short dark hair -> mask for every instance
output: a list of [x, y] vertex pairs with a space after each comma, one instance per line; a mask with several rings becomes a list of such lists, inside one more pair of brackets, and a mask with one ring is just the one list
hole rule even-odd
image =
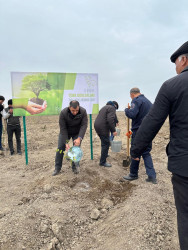
[[69, 105], [69, 107], [71, 107], [75, 109], [79, 106], [80, 106], [79, 102], [75, 100], [72, 100]]
[[140, 89], [136, 87], [135, 87], [131, 89], [130, 92], [131, 93], [136, 94], [140, 93]]
[[4, 100], [3, 101], [5, 100], [4, 96], [0, 96], [0, 100]]
[[9, 99], [8, 101], [8, 105], [12, 105], [12, 99]]

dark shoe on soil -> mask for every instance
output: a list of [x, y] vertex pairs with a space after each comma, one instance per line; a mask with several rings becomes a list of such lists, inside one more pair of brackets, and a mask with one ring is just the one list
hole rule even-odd
[[54, 170], [53, 174], [51, 175], [54, 176], [55, 176], [59, 174], [60, 172], [60, 170]]
[[2, 147], [1, 146], [0, 151], [4, 151], [6, 150]]
[[17, 152], [18, 155], [22, 155], [22, 152], [20, 151]]
[[12, 151], [11, 150], [10, 155], [14, 155], [14, 151]]
[[157, 184], [157, 179], [155, 178], [148, 177], [146, 180], [146, 182], [150, 182], [154, 184]]
[[106, 162], [107, 163], [101, 164], [99, 165], [101, 166], [108, 167], [112, 167], [112, 165], [111, 164]]
[[138, 179], [138, 175], [137, 177], [130, 176], [130, 174], [126, 176], [123, 176], [123, 179], [130, 181]]

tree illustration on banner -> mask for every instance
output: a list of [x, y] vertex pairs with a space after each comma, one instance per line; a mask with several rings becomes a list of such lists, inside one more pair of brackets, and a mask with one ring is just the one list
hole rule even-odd
[[29, 101], [33, 103], [40, 104], [38, 105], [43, 105], [47, 102], [46, 101], [40, 98], [39, 97], [39, 96], [42, 91], [46, 91], [51, 89], [51, 87], [49, 83], [48, 82], [47, 78], [47, 74], [37, 73], [39, 74], [34, 74], [25, 76], [22, 81], [22, 90], [28, 90], [33, 92], [36, 96], [36, 97], [31, 98]]

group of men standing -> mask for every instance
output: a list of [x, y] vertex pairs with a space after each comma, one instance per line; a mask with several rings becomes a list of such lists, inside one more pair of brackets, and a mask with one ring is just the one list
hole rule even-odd
[[[131, 106], [125, 109], [125, 115], [132, 119], [132, 136], [130, 153], [132, 158], [130, 166], [130, 174], [122, 178], [126, 181], [132, 181], [138, 178], [138, 174], [140, 157], [143, 156], [147, 177], [146, 181], [157, 184], [156, 174], [150, 153], [152, 147], [151, 145], [152, 141], [169, 115], [170, 126], [170, 140], [166, 150], [168, 158], [168, 168], [172, 175], [172, 180], [175, 202], [177, 210], [178, 229], [180, 246], [181, 250], [188, 250], [188, 162], [188, 70], [188, 42], [186, 42], [176, 51], [172, 55], [170, 59], [176, 66], [177, 76], [170, 79], [165, 82], [160, 89], [153, 105], [140, 91], [137, 87], [130, 90], [130, 96], [132, 100]], [[88, 121], [86, 110], [80, 106], [78, 101], [74, 100], [70, 102], [69, 106], [61, 111], [59, 119], [60, 130], [58, 144], [58, 149], [56, 153], [55, 164], [55, 169], [52, 175], [54, 176], [60, 173], [62, 166], [64, 151], [69, 149], [68, 141], [72, 138], [74, 146], [80, 146], [87, 129]], [[108, 152], [110, 144], [109, 137], [110, 131], [114, 137], [117, 133], [115, 128], [116, 112], [119, 104], [115, 101], [109, 101], [99, 112], [94, 124], [95, 129], [101, 141], [101, 155], [99, 165], [108, 168], [113, 165], [107, 162]], [[9, 141], [9, 146], [11, 153], [14, 153], [11, 140], [12, 134], [15, 130], [11, 127], [12, 126], [8, 121], [7, 125]], [[72, 162], [72, 169], [75, 174], [79, 173], [79, 162], [76, 163]], [[17, 130], [17, 152], [21, 153], [20, 140], [20, 132]], [[1, 143], [2, 127], [2, 120], [0, 114], [0, 150], [3, 150]], [[10, 108], [6, 112], [10, 123], [13, 118]], [[1, 95], [0, 100], [0, 110], [2, 115], [2, 104], [4, 100]], [[19, 121], [16, 122], [13, 126], [19, 126]]]
[[[130, 154], [132, 158], [129, 175], [123, 177], [124, 180], [132, 181], [138, 178], [138, 172], [140, 157], [143, 157], [146, 170], [148, 177], [146, 181], [157, 184], [156, 174], [150, 153], [151, 149], [151, 143], [168, 116], [170, 124], [170, 140], [166, 150], [168, 158], [168, 168], [172, 175], [172, 180], [175, 202], [177, 210], [178, 229], [180, 246], [181, 250], [188, 250], [188, 195], [188, 115], [188, 42], [186, 42], [176, 51], [172, 55], [170, 59], [176, 66], [176, 71], [178, 75], [164, 82], [159, 92], [153, 105], [145, 96], [141, 94], [138, 88], [131, 89], [130, 94], [132, 99], [131, 106], [125, 110], [126, 116], [132, 119], [132, 137]], [[87, 128], [87, 115], [85, 109], [81, 108], [77, 102], [73, 100], [74, 106], [70, 103], [70, 106], [62, 111], [60, 115], [60, 123], [59, 148], [66, 149], [66, 140], [72, 137], [75, 145], [79, 146], [83, 138]], [[116, 110], [118, 106], [116, 101], [107, 103], [99, 112], [94, 125], [95, 129], [101, 140], [101, 155], [99, 165], [106, 167], [111, 167], [111, 164], [106, 161], [110, 144], [109, 137], [110, 132], [116, 137], [115, 123], [114, 122]], [[62, 155], [60, 156], [58, 151], [56, 155], [54, 176], [59, 173], [62, 165]], [[74, 123], [75, 127], [68, 128]], [[64, 138], [62, 132], [62, 131], [64, 131]]]

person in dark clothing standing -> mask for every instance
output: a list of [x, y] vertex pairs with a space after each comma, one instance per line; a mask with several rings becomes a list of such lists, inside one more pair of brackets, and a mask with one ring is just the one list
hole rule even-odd
[[13, 139], [13, 134], [15, 133], [16, 140], [17, 144], [17, 153], [21, 155], [22, 154], [21, 149], [21, 132], [20, 117], [16, 116], [14, 118], [13, 113], [12, 99], [11, 99], [9, 100], [8, 101], [8, 108], [5, 108], [4, 112], [3, 113], [3, 118], [6, 119], [7, 123], [7, 129], [8, 139], [8, 143], [11, 156], [12, 155], [14, 154]]
[[137, 160], [149, 143], [153, 140], [165, 121], [169, 114], [170, 130], [170, 141], [166, 149], [168, 160], [168, 169], [172, 174], [172, 181], [175, 201], [177, 212], [178, 231], [181, 250], [188, 250], [188, 40], [176, 51], [172, 55], [170, 59], [176, 66], [176, 71], [178, 75], [164, 82], [159, 91], [152, 107], [150, 111], [143, 121], [138, 131], [131, 149], [131, 157]]
[[4, 108], [3, 103], [5, 99], [3, 96], [0, 96], [0, 151], [3, 151], [4, 150], [2, 146], [2, 133], [3, 129], [2, 120], [2, 112]]
[[[134, 142], [134, 139], [143, 119], [147, 114], [151, 108], [152, 104], [143, 94], [141, 94], [139, 89], [137, 88], [132, 88], [130, 91], [130, 95], [132, 100], [131, 105], [131, 107], [125, 109], [125, 114], [128, 118], [132, 119], [132, 126], [131, 130], [132, 130], [131, 144], [131, 148]], [[144, 162], [146, 170], [146, 175], [147, 173], [148, 177], [146, 180], [147, 182], [151, 182], [155, 185], [157, 183], [155, 170], [153, 166], [153, 163], [150, 152], [152, 148], [152, 143], [149, 143], [145, 149], [141, 156], [143, 157]], [[122, 177], [126, 180], [132, 181], [133, 180], [138, 179], [139, 161], [132, 159], [131, 161], [130, 170], [130, 174], [126, 176]]]
[[[72, 138], [74, 146], [80, 146], [86, 132], [88, 123], [88, 119], [86, 111], [82, 106], [81, 108], [78, 101], [71, 101], [68, 107], [62, 110], [60, 114], [59, 120], [60, 132], [58, 142], [58, 149], [56, 153], [55, 164], [55, 169], [52, 175], [54, 176], [58, 174], [59, 174], [60, 171], [62, 167], [63, 158], [65, 149], [68, 150], [69, 148], [68, 141]], [[75, 174], [76, 174], [80, 171], [78, 171], [79, 167], [79, 162], [77, 163], [72, 162], [72, 169]]]
[[115, 125], [114, 120], [115, 120], [116, 110], [118, 107], [118, 103], [115, 101], [109, 101], [99, 112], [94, 124], [94, 127], [97, 133], [100, 138], [101, 142], [101, 154], [100, 161], [99, 165], [102, 166], [106, 167], [110, 167], [112, 166], [111, 164], [106, 162], [107, 157], [110, 144], [109, 136], [110, 132], [115, 136], [117, 135], [117, 133], [115, 129]]

